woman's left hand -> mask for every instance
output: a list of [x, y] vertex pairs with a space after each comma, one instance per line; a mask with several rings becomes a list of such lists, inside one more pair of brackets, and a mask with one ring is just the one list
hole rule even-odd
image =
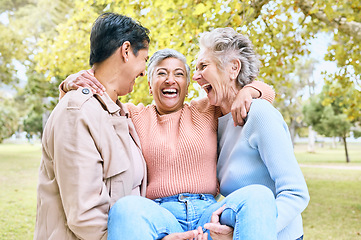
[[164, 240], [207, 240], [208, 238], [208, 234], [203, 232], [201, 227], [197, 227], [199, 228], [196, 230], [189, 231], [180, 233], [173, 233], [161, 239]]
[[211, 236], [213, 240], [232, 240], [233, 238], [233, 228], [229, 227], [230, 226], [220, 224], [219, 220], [221, 214], [225, 208], [225, 205], [223, 206], [214, 212], [213, 212], [210, 223], [206, 223], [204, 226], [204, 228], [210, 230], [210, 236]]
[[253, 98], [257, 98], [260, 96], [260, 92], [257, 90], [251, 87], [244, 87], [238, 92], [236, 97], [232, 105], [231, 110], [231, 111], [235, 126], [240, 125], [238, 126], [243, 126], [245, 122], [244, 120], [247, 116], [248, 111], [250, 110], [250, 106]]

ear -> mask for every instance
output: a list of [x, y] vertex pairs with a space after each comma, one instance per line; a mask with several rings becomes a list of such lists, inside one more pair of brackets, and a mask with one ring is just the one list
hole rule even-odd
[[149, 92], [149, 94], [152, 95], [152, 91], [151, 84], [148, 80]]
[[131, 50], [131, 45], [129, 41], [125, 41], [120, 48], [121, 48], [121, 54], [124, 61], [124, 62], [128, 62], [129, 58], [129, 54]]
[[235, 59], [230, 62], [230, 76], [232, 80], [235, 80], [237, 77], [241, 69], [241, 65], [242, 65], [239, 59]]

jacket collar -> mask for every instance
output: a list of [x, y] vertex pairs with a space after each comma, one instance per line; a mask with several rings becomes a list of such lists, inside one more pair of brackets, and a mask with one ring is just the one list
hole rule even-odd
[[115, 104], [114, 102], [109, 96], [107, 93], [102, 94], [104, 95], [95, 94], [95, 96], [102, 104], [105, 110], [109, 112], [110, 114], [114, 114], [118, 112], [121, 116], [125, 116], [128, 117], [129, 113], [127, 109], [124, 104], [122, 104], [118, 99]]

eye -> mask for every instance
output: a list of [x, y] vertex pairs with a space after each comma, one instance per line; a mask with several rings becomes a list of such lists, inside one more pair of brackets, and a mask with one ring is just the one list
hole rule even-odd
[[205, 69], [207, 65], [203, 63], [198, 63], [200, 64], [196, 67], [196, 71], [201, 71]]
[[158, 74], [156, 75], [161, 76], [165, 76], [167, 73], [163, 71], [160, 71], [156, 73]]
[[184, 73], [182, 72], [176, 72], [175, 75], [178, 76], [184, 76]]

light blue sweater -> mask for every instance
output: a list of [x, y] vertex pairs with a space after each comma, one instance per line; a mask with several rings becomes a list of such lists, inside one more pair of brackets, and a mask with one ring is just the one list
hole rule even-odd
[[303, 229], [301, 213], [306, 207], [309, 201], [309, 195], [306, 183], [297, 161], [294, 155], [293, 148], [288, 128], [282, 116], [267, 100], [255, 99], [252, 103], [247, 119], [246, 124], [242, 127], [234, 127], [231, 113], [219, 118], [218, 135], [218, 142], [219, 156], [217, 168], [217, 172], [220, 183], [220, 193], [225, 196], [238, 189], [251, 184], [261, 184], [270, 188], [274, 192], [278, 212], [277, 223], [278, 240], [294, 240], [303, 235]]

